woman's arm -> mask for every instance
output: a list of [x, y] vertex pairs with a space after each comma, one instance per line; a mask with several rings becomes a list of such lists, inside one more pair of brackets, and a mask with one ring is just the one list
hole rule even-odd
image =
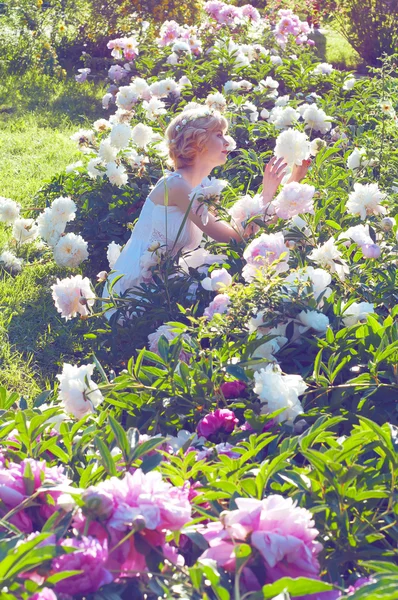
[[214, 214], [209, 211], [207, 224], [204, 225], [199, 214], [192, 210], [191, 202], [189, 196], [192, 190], [185, 180], [175, 178], [171, 178], [168, 183], [170, 197], [173, 205], [177, 206], [185, 213], [189, 210], [188, 218], [207, 235], [214, 240], [218, 242], [227, 243], [231, 240], [242, 241], [242, 235], [226, 222], [220, 219]]

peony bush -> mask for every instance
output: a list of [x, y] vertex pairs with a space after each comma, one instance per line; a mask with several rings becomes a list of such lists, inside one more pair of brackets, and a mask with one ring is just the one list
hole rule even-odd
[[[66, 328], [81, 319], [86, 357], [58, 364], [55, 384], [27, 404], [0, 388], [0, 570], [4, 599], [26, 600], [199, 598], [219, 599], [304, 598], [310, 600], [394, 598], [396, 588], [397, 375], [396, 273], [397, 269], [397, 95], [391, 57], [372, 76], [359, 80], [317, 60], [309, 23], [285, 7], [276, 14], [210, 0], [194, 25], [166, 19], [154, 34], [152, 27], [139, 27], [128, 36], [109, 39], [109, 88], [103, 99], [104, 117], [72, 136], [81, 150], [81, 160], [38, 193], [36, 214], [25, 212], [14, 200], [0, 197], [0, 218], [11, 239], [0, 255], [1, 267], [15, 275], [38, 256], [59, 266], [59, 277], [46, 288]], [[159, 240], [149, 248], [141, 264], [145, 280], [133, 297], [114, 293], [112, 284], [103, 298], [103, 286], [154, 182], [169, 167], [163, 133], [172, 116], [200, 105], [223, 111], [230, 124], [230, 155], [225, 167], [192, 191], [192, 206], [205, 222], [215, 203], [222, 216], [251, 237], [226, 245], [206, 240], [198, 250], [170, 255]], [[264, 163], [272, 156], [285, 158], [290, 170], [275, 198], [262, 205], [261, 188]], [[312, 160], [304, 183], [288, 182], [292, 172]]]

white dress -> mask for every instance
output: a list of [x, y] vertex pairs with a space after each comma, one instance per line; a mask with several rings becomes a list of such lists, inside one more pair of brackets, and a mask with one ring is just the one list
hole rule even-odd
[[[139, 286], [144, 280], [141, 259], [151, 245], [158, 242], [163, 249], [169, 249], [176, 253], [180, 250], [189, 251], [193, 250], [199, 246], [202, 240], [203, 232], [187, 217], [179, 236], [180, 228], [186, 213], [176, 206], [167, 206], [153, 203], [151, 199], [147, 197], [137, 222], [128, 241], [117, 260], [113, 268], [114, 272], [108, 277], [108, 282], [113, 280], [117, 275], [124, 275], [114, 285], [113, 292], [120, 294], [131, 288]], [[154, 189], [163, 183], [165, 178], [176, 177], [183, 177], [177, 172], [168, 172], [157, 183]], [[108, 287], [106, 283], [103, 292], [103, 298], [108, 297]], [[107, 319], [116, 311], [113, 309], [106, 312]]]

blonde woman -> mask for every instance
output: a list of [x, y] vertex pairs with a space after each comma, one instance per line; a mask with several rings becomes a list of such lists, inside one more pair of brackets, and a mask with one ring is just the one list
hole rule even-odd
[[[114, 285], [113, 290], [119, 294], [145, 281], [150, 269], [157, 262], [153, 249], [159, 246], [175, 251], [192, 251], [200, 245], [204, 233], [215, 241], [228, 242], [232, 239], [241, 241], [242, 235], [214, 212], [210, 213], [205, 226], [197, 211], [192, 210], [189, 196], [193, 188], [199, 185], [211, 172], [216, 167], [224, 164], [227, 159], [229, 143], [225, 136], [228, 124], [225, 118], [218, 112], [195, 108], [182, 112], [171, 121], [166, 131], [166, 139], [169, 149], [169, 154], [175, 168], [159, 180], [147, 198], [130, 238], [116, 262], [110, 279], [123, 275]], [[282, 160], [271, 159], [265, 169], [263, 181], [263, 192], [264, 206], [271, 201], [284, 176], [286, 165]], [[304, 167], [293, 174], [296, 180], [304, 176], [308, 166]], [[102, 295], [107, 296], [107, 285]], [[188, 218], [184, 217], [188, 211]]]

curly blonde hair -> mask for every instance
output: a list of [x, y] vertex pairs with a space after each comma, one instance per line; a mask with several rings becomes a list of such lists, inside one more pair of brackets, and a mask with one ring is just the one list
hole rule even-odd
[[225, 117], [217, 111], [211, 111], [197, 108], [193, 108], [184, 111], [175, 117], [168, 126], [165, 133], [166, 139], [168, 145], [170, 158], [175, 168], [185, 167], [192, 164], [197, 154], [203, 149], [208, 138], [211, 133], [220, 129], [225, 133], [228, 127], [228, 123]]

